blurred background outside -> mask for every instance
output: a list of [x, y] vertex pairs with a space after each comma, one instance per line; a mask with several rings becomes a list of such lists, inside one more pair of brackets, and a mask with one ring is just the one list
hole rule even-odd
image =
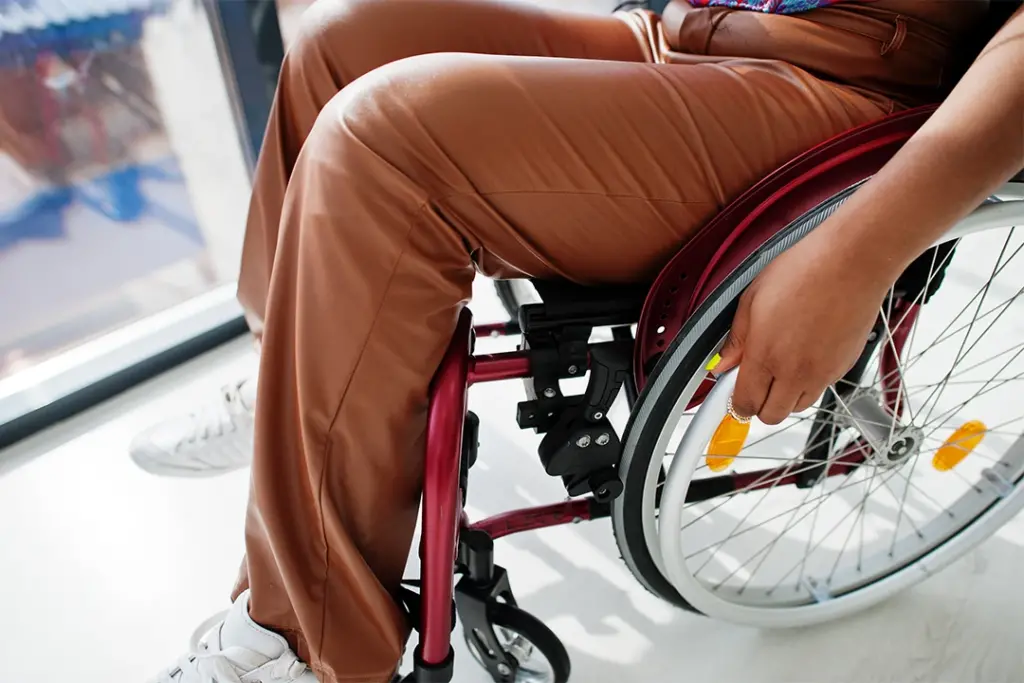
[[[235, 0], [0, 0], [0, 443], [5, 425], [230, 320], [241, 321], [234, 295], [252, 171], [283, 51], [294, 39], [310, 0]], [[564, 0], [559, 6], [607, 11], [611, 6], [602, 0]]]

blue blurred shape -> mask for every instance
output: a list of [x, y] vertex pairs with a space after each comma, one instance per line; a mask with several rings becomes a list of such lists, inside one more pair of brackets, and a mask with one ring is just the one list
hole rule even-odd
[[64, 219], [65, 210], [74, 200], [74, 190], [69, 187], [54, 187], [37, 194], [27, 201], [8, 213], [0, 213], [0, 252], [24, 240], [56, 239], [64, 236], [66, 230]]
[[143, 21], [147, 16], [166, 12], [173, 0], [0, 0], [0, 65], [31, 63], [39, 52], [54, 52], [61, 54], [85, 50], [102, 50], [137, 41], [141, 35]]

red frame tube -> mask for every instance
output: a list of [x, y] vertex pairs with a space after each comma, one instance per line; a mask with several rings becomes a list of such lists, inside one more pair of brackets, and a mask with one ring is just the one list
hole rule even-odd
[[476, 356], [470, 359], [468, 381], [470, 385], [482, 383], [524, 378], [529, 377], [531, 370], [529, 356], [527, 352], [508, 352], [496, 354]]
[[469, 528], [486, 532], [493, 540], [521, 532], [583, 521], [588, 521], [593, 518], [590, 502], [587, 498], [517, 510], [493, 516], [474, 524]]
[[422, 524], [422, 567], [421, 658], [427, 666], [439, 666], [445, 663], [449, 654], [452, 623], [453, 573], [458, 537], [463, 515], [463, 504], [459, 487], [463, 435], [471, 354], [472, 315], [467, 308], [460, 315], [455, 334], [431, 384], [426, 436]]
[[890, 411], [898, 417], [902, 417], [904, 398], [900, 391], [903, 379], [899, 371], [900, 363], [899, 359], [903, 354], [905, 345], [918, 317], [920, 304], [898, 301], [894, 305], [888, 319], [889, 331], [893, 341], [891, 345], [883, 341], [884, 347], [881, 351], [879, 364], [881, 375], [885, 402]]
[[[471, 355], [473, 335], [492, 328], [484, 326], [473, 329], [471, 312], [466, 308], [460, 315], [455, 334], [431, 383], [426, 438], [421, 544], [422, 582], [420, 635], [422, 661], [429, 666], [443, 665], [450, 653], [451, 609], [453, 594], [453, 572], [460, 529], [469, 526], [459, 488], [464, 420], [466, 415], [468, 387], [472, 384], [530, 377], [529, 353], [515, 352], [476, 356]], [[472, 527], [483, 530], [496, 538], [519, 532], [592, 519], [589, 501], [575, 500], [556, 504], [509, 512], [483, 520]]]

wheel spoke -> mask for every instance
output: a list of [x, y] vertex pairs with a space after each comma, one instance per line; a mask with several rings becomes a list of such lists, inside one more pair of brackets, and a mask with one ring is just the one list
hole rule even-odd
[[[991, 392], [1006, 384], [1009, 380], [1001, 382], [990, 388], [991, 380], [983, 385], [977, 392], [969, 398], [942, 413], [934, 421], [925, 423], [919, 426], [923, 430], [932, 425], [935, 421], [944, 420], [949, 416], [956, 413], [972, 401], [981, 396]], [[1024, 347], [1022, 347], [1001, 367], [997, 373], [1002, 372], [1011, 363], [1024, 352]]]
[[[792, 469], [784, 466], [767, 472], [743, 488], [726, 493], [721, 496], [685, 504], [684, 509], [705, 503], [711, 500], [722, 498], [712, 509], [706, 511], [699, 516], [686, 523], [680, 530], [684, 530], [713, 512], [717, 510], [740, 494], [762, 489], [766, 485], [771, 484], [772, 488], [780, 481], [789, 477], [814, 470], [823, 466], [828, 467], [844, 456], [844, 452], [839, 452], [823, 461], [814, 461], [801, 467]], [[812, 445], [797, 457], [802, 457], [811, 448], [816, 446]], [[773, 478], [769, 475], [783, 470]], [[817, 445], [821, 445], [828, 442], [823, 439]], [[797, 458], [793, 458], [793, 465], [797, 464]]]
[[[824, 534], [821, 540], [812, 547], [812, 552], [818, 548], [835, 530], [839, 528], [842, 524], [856, 510], [850, 510]], [[874, 492], [878, 490], [895, 475], [898, 470], [893, 469], [876, 486], [865, 494], [865, 502]], [[769, 594], [786, 580], [801, 563], [797, 561], [768, 592]], [[858, 558], [858, 569], [861, 569], [861, 562]]]
[[[950, 321], [945, 328], [936, 335], [936, 340], [919, 356], [906, 362], [904, 370], [907, 370], [915, 364], [925, 352], [946, 340], [954, 337], [965, 327], [973, 324], [973, 321], [959, 328], [947, 336], [944, 336], [976, 299], [981, 296], [983, 291], [987, 292], [988, 286], [994, 277], [1001, 273], [1013, 258], [1024, 248], [1024, 243], [1014, 251], [1014, 252], [1006, 262], [1001, 266], [995, 268], [986, 285], [973, 296], [957, 313]], [[1011, 299], [1010, 303], [1018, 297], [1024, 292], [1024, 287]], [[1005, 242], [1003, 250], [1005, 252]], [[949, 254], [953, 254], [952, 249]]]
[[791, 507], [768, 518], [757, 525], [736, 533], [722, 540], [710, 544], [686, 556], [685, 559], [690, 559], [710, 549], [718, 547], [731, 540], [763, 526], [768, 523], [786, 515], [808, 503], [812, 503], [839, 491], [847, 489], [859, 483], [864, 483], [862, 478], [852, 482], [847, 482], [837, 487], [831, 491], [821, 494], [817, 497], [803, 500], [800, 505], [795, 508]]
[[[1024, 469], [1024, 411], [1016, 409], [1016, 396], [1024, 387], [1024, 342], [1017, 319], [1024, 302], [1024, 267], [1014, 264], [1024, 249], [1024, 232], [1009, 228], [974, 242], [975, 235], [939, 246], [917, 261], [908, 276], [926, 283], [911, 296], [891, 289], [885, 302], [878, 306], [876, 332], [885, 336], [867, 341], [855, 368], [844, 381], [827, 388], [817, 405], [775, 426], [755, 424], [726, 472], [711, 473], [705, 455], [714, 450], [671, 431], [677, 423], [668, 419], [663, 433], [679, 446], [662, 457], [663, 468], [676, 456], [685, 457], [686, 471], [673, 472], [673, 483], [689, 487], [681, 504], [643, 528], [651, 554], [665, 562], [680, 595], [705, 613], [749, 623], [770, 623], [758, 613], [776, 609], [779, 623], [796, 625], [839, 606], [816, 611], [815, 602], [837, 603], [862, 590], [885, 591], [874, 585], [940, 546], [957, 551], [957, 544], [942, 545], [961, 534], [966, 545], [987, 529], [973, 526], [981, 513], [1003, 503], [988, 478], [1003, 476], [1015, 488]], [[724, 334], [716, 309], [701, 309], [693, 324], [698, 334]], [[652, 531], [673, 554], [660, 559]], [[695, 386], [703, 373], [673, 380]], [[769, 261], [777, 252], [773, 242], [764, 253]], [[947, 280], [940, 291], [933, 286], [942, 276]], [[710, 441], [713, 419], [703, 436]], [[652, 478], [644, 493], [656, 489]], [[732, 602], [739, 611], [725, 609]]]

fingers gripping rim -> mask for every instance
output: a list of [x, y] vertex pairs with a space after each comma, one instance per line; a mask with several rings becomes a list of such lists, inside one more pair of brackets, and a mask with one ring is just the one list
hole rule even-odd
[[[843, 617], [880, 603], [941, 570], [981, 543], [1015, 516], [1024, 505], [1024, 487], [1020, 486], [1022, 475], [1018, 474], [1017, 478], [1003, 482], [1010, 487], [967, 523], [963, 530], [971, 529], [971, 533], [955, 533], [921, 555], [905, 563], [869, 584], [872, 590], [856, 589], [784, 609], [764, 609], [758, 606], [737, 604], [702, 586], [683, 560], [681, 534], [664, 532], [658, 537], [669, 580], [692, 600], [692, 604], [699, 612], [735, 623], [768, 628], [788, 628], [812, 625]], [[737, 370], [731, 370], [721, 376], [688, 426], [667, 477], [663, 493], [660, 523], [670, 530], [682, 528], [684, 502], [693, 472], [706, 444], [718, 426], [735, 385]]]
[[700, 383], [692, 380], [702, 377], [707, 359], [720, 346], [735, 312], [740, 294], [771, 261], [825, 221], [861, 185], [862, 181], [827, 200], [791, 223], [759, 246], [714, 290], [687, 321], [662, 357], [645, 385], [625, 430], [620, 474], [624, 487], [624, 493], [612, 503], [613, 532], [624, 561], [641, 584], [656, 595], [686, 609], [699, 611], [682, 598], [666, 577], [654, 515], [654, 492], [666, 444], [660, 443], [662, 428], [671, 415], [687, 404]]
[[[849, 591], [843, 599], [782, 610], [754, 609], [731, 603], [695, 586], [688, 571], [679, 562], [678, 534], [658, 535], [658, 523], [674, 528], [679, 524], [681, 506], [695, 462], [692, 449], [679, 448], [663, 492], [661, 520], [654, 522], [652, 491], [667, 443], [665, 424], [683, 411], [692, 396], [693, 376], [703, 376], [704, 365], [727, 330], [740, 293], [769, 262], [824, 221], [850, 195], [851, 189], [804, 215], [758, 249], [730, 274], [689, 320], [656, 369], [642, 395], [626, 431], [622, 467], [624, 494], [613, 506], [613, 527], [626, 563], [646, 588], [682, 607], [753, 626], [784, 627], [812, 624], [842, 616], [875, 604], [938, 571], [989, 536], [1024, 506], [1024, 488], [1017, 479], [1009, 493], [968, 522], [971, 533], [957, 533], [913, 560], [872, 581], [872, 591]], [[724, 414], [735, 370], [711, 392], [698, 415], [705, 412], [714, 427]], [[973, 220], [973, 216], [956, 227], [953, 234], [968, 234], [1006, 225]], [[697, 416], [690, 425], [691, 441], [711, 436], [707, 428], [702, 436]], [[684, 599], [675, 586], [694, 599], [694, 605]], [[687, 461], [680, 461], [680, 452], [687, 452]]]

